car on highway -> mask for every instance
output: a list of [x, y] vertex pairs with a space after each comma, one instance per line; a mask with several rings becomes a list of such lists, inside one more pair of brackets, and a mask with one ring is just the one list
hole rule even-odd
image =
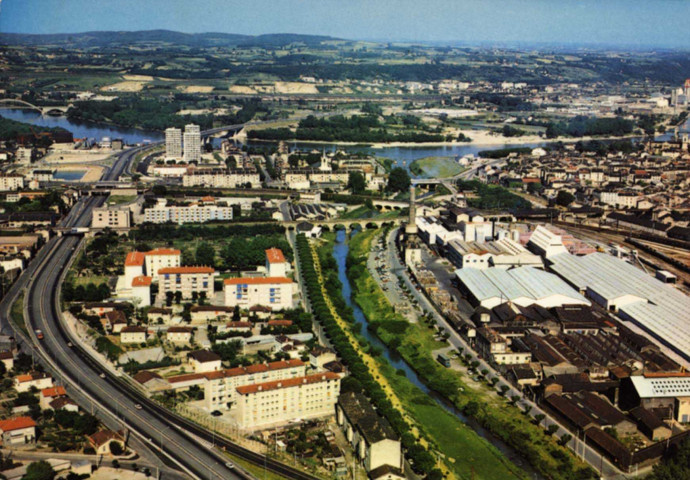
[[141, 404], [136, 404], [134, 405], [135, 409], [139, 410], [143, 410], [141, 409], [143, 408]]
[[36, 334], [37, 339], [42, 340], [44, 337], [42, 331], [40, 329], [36, 329], [35, 332], [35, 336]]
[[224, 465], [229, 469], [234, 469], [235, 467], [235, 466], [232, 462], [228, 462]]
[[102, 372], [99, 376], [100, 376], [100, 378], [104, 379], [106, 378], [106, 374]]

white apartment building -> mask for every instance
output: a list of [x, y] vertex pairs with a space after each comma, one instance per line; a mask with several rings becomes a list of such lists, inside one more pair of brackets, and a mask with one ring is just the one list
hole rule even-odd
[[219, 172], [216, 171], [210, 172], [199, 171], [185, 174], [182, 178], [183, 186], [188, 187], [194, 187], [201, 186], [213, 188], [236, 188], [250, 183], [253, 187], [261, 185], [260, 174], [254, 170], [245, 169]]
[[133, 299], [138, 299], [136, 306], [138, 308], [146, 307], [151, 305], [151, 291], [152, 277], [141, 275], [133, 278], [131, 285], [131, 294]]
[[268, 277], [286, 277], [289, 268], [289, 264], [286, 260], [282, 251], [277, 248], [270, 248], [265, 251], [266, 255], [266, 269]]
[[207, 299], [212, 298], [214, 291], [214, 285], [213, 278], [215, 271], [212, 267], [200, 267], [173, 267], [163, 268], [158, 271], [159, 281], [159, 291], [164, 299], [168, 292], [174, 293], [180, 291], [185, 299], [192, 298], [194, 291], [199, 294], [204, 293]]
[[221, 410], [227, 410], [236, 400], [236, 388], [241, 386], [275, 381], [306, 376], [306, 364], [297, 358], [285, 361], [280, 361], [263, 364], [259, 364], [216, 371], [206, 374], [205, 393], [205, 407], [208, 411]]
[[131, 227], [131, 210], [127, 207], [100, 207], [94, 209], [92, 212], [92, 219], [91, 228], [127, 228]]
[[16, 163], [23, 164], [30, 164], [33, 158], [33, 154], [34, 152], [33, 148], [29, 147], [21, 147], [16, 150], [15, 159]]
[[187, 163], [194, 161], [198, 162], [201, 157], [201, 140], [200, 129], [199, 125], [189, 124], [185, 126], [184, 137], [183, 154], [184, 162]]
[[285, 309], [294, 307], [293, 296], [295, 289], [295, 285], [291, 279], [284, 277], [242, 277], [240, 278], [231, 278], [225, 279], [224, 284], [225, 305], [231, 307], [238, 305], [242, 308], [248, 308], [257, 305], [265, 306], [275, 310]]
[[178, 128], [168, 128], [165, 132], [166, 159], [177, 160], [182, 157], [182, 131]]
[[161, 268], [171, 268], [180, 267], [181, 263], [181, 251], [177, 249], [163, 248], [157, 248], [143, 254], [145, 261], [146, 275], [151, 276], [154, 281], [158, 281], [158, 273]]
[[232, 220], [233, 216], [233, 212], [232, 207], [224, 207], [213, 205], [206, 205], [202, 206], [198, 205], [184, 206], [167, 206], [161, 202], [155, 206], [144, 211], [145, 222], [156, 223], [173, 223], [177, 224], [194, 223], [202, 223], [210, 221], [223, 220]]
[[155, 176], [164, 177], [169, 178], [180, 177], [184, 176], [187, 172], [189, 167], [185, 164], [181, 164], [179, 165], [159, 165], [151, 166], [150, 169], [151, 173]]
[[326, 372], [306, 376], [251, 385], [237, 387], [237, 400], [232, 412], [239, 428], [243, 430], [256, 430], [283, 425], [299, 420], [306, 420], [334, 415], [335, 407], [340, 391], [340, 376], [332, 372]]
[[16, 190], [23, 189], [25, 185], [23, 176], [16, 174], [0, 174], [0, 191], [12, 191]]

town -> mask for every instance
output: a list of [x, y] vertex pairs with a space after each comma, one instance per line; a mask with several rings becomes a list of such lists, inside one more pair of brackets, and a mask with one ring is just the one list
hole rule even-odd
[[352, 40], [314, 35], [183, 34], [166, 30], [46, 34], [13, 33], [0, 22], [0, 463], [0, 477], [10, 480], [183, 478], [411, 480], [533, 478], [557, 480], [686, 478], [690, 431], [690, 65], [683, 49], [635, 50], [616, 48], [470, 46]]

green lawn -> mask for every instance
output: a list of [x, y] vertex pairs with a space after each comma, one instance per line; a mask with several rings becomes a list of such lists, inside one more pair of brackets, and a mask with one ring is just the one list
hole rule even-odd
[[25, 321], [23, 308], [24, 302], [24, 293], [21, 293], [13, 304], [10, 312], [13, 323], [18, 327], [25, 333], [28, 334], [28, 330]]
[[114, 205], [120, 205], [130, 203], [134, 201], [137, 197], [137, 195], [110, 195], [107, 200], [109, 204]]
[[417, 175], [429, 178], [445, 178], [454, 176], [465, 170], [465, 168], [455, 161], [454, 157], [446, 157], [432, 156], [415, 160], [410, 166], [410, 170]]

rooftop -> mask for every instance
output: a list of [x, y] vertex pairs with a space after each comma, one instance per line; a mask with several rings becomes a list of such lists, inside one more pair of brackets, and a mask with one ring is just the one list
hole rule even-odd
[[239, 278], [228, 278], [224, 280], [224, 285], [250, 285], [283, 284], [292, 283], [291, 279], [284, 277], [241, 277]]
[[282, 251], [277, 248], [270, 248], [265, 251], [267, 259], [269, 263], [285, 263], [286, 261]]
[[331, 372], [324, 372], [305, 376], [286, 379], [250, 385], [240, 386], [236, 388], [237, 394], [244, 395], [255, 394], [255, 393], [294, 387], [301, 385], [318, 383], [328, 381], [340, 380], [340, 376]]
[[171, 267], [163, 268], [158, 271], [159, 275], [172, 274], [212, 274], [216, 271], [212, 267], [196, 266], [187, 266], [183, 267]]
[[23, 416], [5, 420], [0, 420], [0, 431], [7, 432], [26, 428], [35, 427], [36, 425], [35, 421], [31, 417]]

